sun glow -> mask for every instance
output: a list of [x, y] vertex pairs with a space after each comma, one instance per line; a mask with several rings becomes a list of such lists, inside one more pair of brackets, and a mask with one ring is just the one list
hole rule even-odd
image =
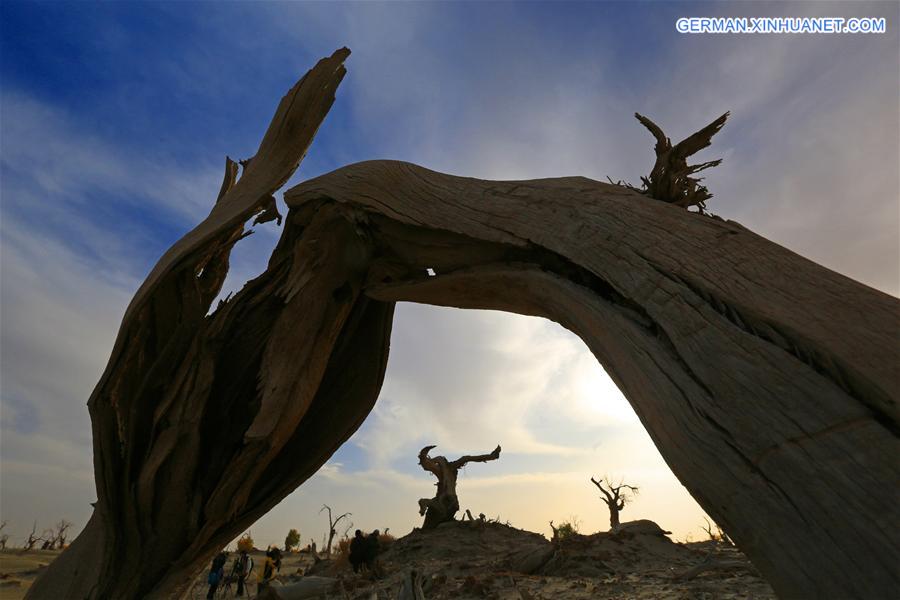
[[639, 419], [628, 401], [600, 364], [595, 361], [591, 355], [582, 360], [577, 370], [577, 378], [575, 386], [577, 410], [590, 418], [595, 419], [607, 424], [631, 424], [638, 423]]

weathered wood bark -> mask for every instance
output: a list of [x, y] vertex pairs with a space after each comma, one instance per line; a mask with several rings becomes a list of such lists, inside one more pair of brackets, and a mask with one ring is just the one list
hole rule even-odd
[[655, 164], [648, 177], [641, 178], [645, 188], [644, 192], [652, 198], [684, 207], [697, 206], [702, 213], [705, 208], [705, 202], [712, 197], [707, 188], [699, 183], [703, 179], [693, 176], [699, 172], [721, 164], [721, 158], [695, 165], [687, 165], [687, 158], [710, 145], [712, 137], [721, 129], [728, 117], [727, 112], [702, 129], [689, 136], [674, 146], [659, 126], [645, 116], [635, 113], [635, 117], [651, 132], [657, 142], [654, 148], [656, 155]]
[[590, 480], [603, 494], [601, 498], [608, 508], [610, 516], [610, 529], [613, 530], [620, 525], [620, 512], [630, 500], [630, 495], [638, 493], [639, 488], [621, 482], [616, 485], [611, 483], [608, 476], [598, 481], [591, 477]]
[[[333, 102], [349, 51], [343, 48], [317, 64], [283, 98], [257, 152], [237, 179], [237, 165], [229, 159], [219, 198], [209, 216], [162, 257], [134, 297], [125, 314], [109, 363], [88, 404], [93, 426], [95, 473], [98, 501], [86, 529], [31, 587], [30, 598], [132, 598], [180, 596], [186, 592], [195, 573], [220, 549], [317, 469], [367, 414], [381, 384], [393, 306], [358, 297], [365, 263], [354, 227], [343, 218], [331, 218], [326, 207], [299, 231], [296, 227], [273, 256], [268, 271], [212, 315], [206, 314], [226, 276], [230, 251], [250, 218], [272, 216], [273, 194], [294, 172]], [[312, 457], [312, 463], [297, 462], [296, 456]], [[373, 394], [365, 407], [367, 389]]]
[[365, 214], [366, 230], [375, 246], [364, 295], [382, 302], [410, 301], [465, 308], [495, 309], [551, 318], [580, 336], [625, 393], [670, 467], [706, 511], [728, 531], [782, 596], [878, 597], [900, 586], [900, 516], [895, 489], [900, 476], [898, 429], [900, 301], [830, 271], [752, 233], [740, 225], [691, 213], [622, 188], [579, 177], [497, 183], [440, 174], [402, 162], [374, 161], [349, 166], [297, 186], [285, 195], [291, 210], [335, 204]]
[[423, 469], [435, 475], [438, 480], [436, 493], [433, 499], [419, 499], [420, 515], [424, 515], [423, 529], [430, 529], [436, 527], [441, 523], [453, 520], [459, 509], [459, 505], [456, 487], [459, 469], [471, 462], [486, 462], [499, 459], [501, 449], [499, 445], [490, 453], [479, 455], [466, 455], [454, 461], [449, 461], [443, 456], [429, 457], [429, 451], [437, 446], [425, 446], [418, 455], [419, 463]]
[[254, 214], [270, 217], [271, 195], [293, 172], [332, 101], [347, 50], [318, 64], [285, 98], [256, 155], [237, 182], [235, 165], [228, 163], [222, 195], [208, 218], [165, 253], [128, 308], [106, 371], [90, 400], [98, 503], [87, 527], [29, 591], [32, 598], [115, 598], [179, 596], [209, 557], [315, 472], [362, 422], [374, 404], [383, 380], [395, 301], [502, 310], [551, 318], [580, 336], [626, 394], [669, 465], [707, 512], [723, 525], [782, 596], [880, 598], [900, 587], [896, 483], [899, 479], [900, 301], [805, 260], [733, 223], [702, 217], [622, 188], [579, 177], [512, 182], [483, 181], [440, 174], [405, 163], [378, 161], [352, 165], [302, 184], [286, 194], [290, 211], [267, 270], [211, 315], [206, 312], [224, 278], [230, 249]]

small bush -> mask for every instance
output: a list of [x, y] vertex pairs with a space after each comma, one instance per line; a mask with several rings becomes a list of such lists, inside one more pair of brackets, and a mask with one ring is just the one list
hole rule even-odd
[[562, 522], [556, 529], [555, 532], [557, 539], [561, 540], [572, 535], [579, 533], [580, 522], [577, 517], [571, 515], [567, 520]]
[[336, 550], [333, 555], [334, 567], [341, 569], [350, 566], [349, 559], [351, 537], [344, 536], [342, 539], [338, 540]]
[[249, 552], [253, 550], [254, 546], [254, 541], [252, 537], [249, 532], [245, 534], [238, 540], [237, 545], [238, 551], [245, 551]]
[[393, 544], [397, 540], [394, 536], [388, 533], [381, 533], [379, 536], [379, 545], [380, 551], [384, 551]]
[[285, 547], [285, 552], [289, 552], [293, 550], [300, 542], [301, 537], [297, 529], [292, 528], [286, 536], [284, 545]]

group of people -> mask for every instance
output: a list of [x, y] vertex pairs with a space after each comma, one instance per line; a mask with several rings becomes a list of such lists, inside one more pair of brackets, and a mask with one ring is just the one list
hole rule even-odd
[[[236, 596], [244, 597], [246, 583], [254, 568], [254, 563], [247, 550], [241, 550], [232, 565], [230, 574], [226, 577], [225, 571], [228, 555], [225, 551], [219, 553], [213, 560], [207, 581], [209, 588], [206, 599], [213, 599], [220, 586], [225, 586], [236, 583]], [[355, 573], [368, 571], [377, 575], [377, 558], [379, 551], [379, 530], [374, 530], [370, 535], [364, 535], [361, 530], [357, 530], [349, 546], [349, 560]], [[266, 560], [257, 573], [258, 582], [257, 593], [264, 591], [281, 568], [282, 552], [275, 546], [266, 551]]]
[[[220, 552], [213, 560], [207, 581], [209, 588], [206, 599], [213, 599], [220, 585], [236, 584], [236, 596], [244, 596], [246, 583], [254, 567], [254, 561], [246, 550], [241, 550], [232, 565], [230, 575], [225, 576], [225, 567], [228, 556], [227, 552]], [[261, 592], [266, 589], [281, 567], [282, 552], [276, 547], [272, 547], [266, 553], [266, 560], [257, 574], [258, 582], [257, 593]]]
[[354, 537], [351, 541], [349, 548], [349, 561], [353, 568], [354, 573], [368, 570], [374, 574], [376, 570], [376, 559], [379, 552], [379, 539], [380, 533], [377, 529], [367, 536], [364, 535], [361, 530], [356, 530]]

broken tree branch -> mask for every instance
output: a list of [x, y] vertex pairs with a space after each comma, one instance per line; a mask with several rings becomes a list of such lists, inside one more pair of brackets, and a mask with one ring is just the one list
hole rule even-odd
[[649, 176], [641, 178], [646, 189], [645, 193], [653, 198], [682, 207], [698, 206], [702, 213], [705, 208], [705, 203], [712, 195], [705, 186], [698, 184], [702, 179], [689, 176], [700, 171], [716, 166], [721, 163], [719, 159], [691, 166], [687, 165], [687, 159], [695, 153], [711, 144], [711, 139], [723, 126], [729, 114], [728, 111], [707, 126], [684, 139], [673, 147], [671, 142], [659, 126], [645, 116], [635, 113], [635, 117], [649, 130], [656, 140], [654, 149], [656, 156], [655, 164]]
[[[88, 403], [93, 429], [95, 475], [98, 499], [92, 519], [66, 552], [53, 562], [29, 590], [29, 597], [127, 598], [179, 596], [203, 563], [273, 505], [271, 485], [294, 487], [311, 474], [288, 468], [282, 477], [273, 475], [285, 451], [293, 459], [292, 437], [311, 400], [289, 403], [298, 394], [292, 386], [243, 386], [235, 380], [249, 369], [266, 374], [259, 381], [277, 380], [281, 357], [295, 355], [276, 343], [251, 344], [249, 333], [275, 329], [278, 316], [292, 309], [276, 287], [267, 290], [268, 314], [261, 321], [225, 303], [211, 316], [207, 313], [226, 276], [231, 248], [243, 235], [244, 224], [258, 214], [263, 221], [272, 215], [273, 193], [284, 184], [297, 167], [334, 100], [335, 91], [346, 72], [343, 63], [350, 51], [345, 48], [322, 60], [290, 89], [279, 105], [255, 155], [238, 178], [237, 165], [227, 158], [221, 188], [208, 217], [165, 252], [134, 296], [125, 313], [108, 365]], [[326, 361], [307, 361], [302, 369], [311, 381], [321, 381]], [[340, 329], [319, 328], [323, 347], [339, 352], [335, 344]], [[317, 304], [330, 316], [350, 314], [350, 306], [334, 312], [327, 302]], [[338, 244], [342, 255], [353, 246], [332, 233], [326, 237]], [[290, 259], [279, 264], [289, 272]], [[254, 289], [266, 286], [263, 277]], [[338, 437], [345, 431], [331, 428]]]

